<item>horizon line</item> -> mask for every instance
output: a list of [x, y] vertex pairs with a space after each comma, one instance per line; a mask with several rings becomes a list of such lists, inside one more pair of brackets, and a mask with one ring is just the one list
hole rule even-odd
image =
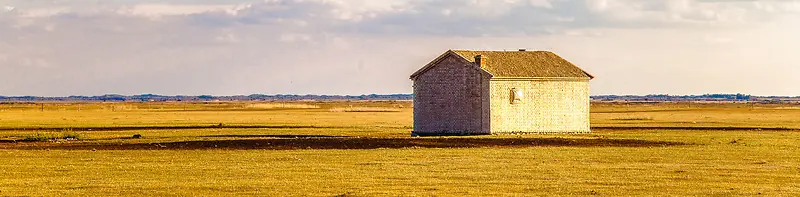
[[[198, 97], [202, 96], [221, 97], [251, 96], [257, 95], [266, 96], [339, 96], [346, 97], [369, 96], [381, 96], [404, 95], [413, 95], [413, 93], [395, 93], [377, 94], [379, 93], [363, 94], [358, 95], [356, 94], [285, 94], [281, 93], [275, 94], [263, 94], [259, 93], [247, 94], [225, 95], [213, 95], [209, 94], [189, 95], [183, 95], [179, 94], [173, 95], [169, 95], [146, 93], [125, 95], [127, 94], [117, 94], [109, 93], [111, 94], [93, 95], [80, 95], [58, 96], [44, 96], [22, 95], [0, 95], [0, 97], [10, 98], [11, 97], [28, 97], [51, 98], [81, 97], [90, 97], [113, 96], [123, 96], [127, 97], [134, 96], [153, 96], [176, 97]], [[692, 94], [676, 94], [654, 93], [648, 94], [602, 94], [590, 95], [590, 97], [599, 96], [663, 96], [693, 96], [716, 95], [738, 95], [762, 97], [800, 97], [800, 95], [755, 95], [743, 93], [714, 93]]]

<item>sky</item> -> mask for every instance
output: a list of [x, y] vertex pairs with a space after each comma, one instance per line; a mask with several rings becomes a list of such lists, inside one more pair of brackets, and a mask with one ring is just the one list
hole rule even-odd
[[516, 50], [520, 48], [552, 51], [597, 77], [591, 83], [591, 95], [622, 94], [664, 94], [743, 93], [757, 95], [800, 96], [800, 1], [706, 0], [344, 0], [0, 0], [0, 96], [55, 96], [112, 94], [213, 95], [286, 94], [379, 94], [412, 92], [409, 75], [449, 49], [488, 50]]

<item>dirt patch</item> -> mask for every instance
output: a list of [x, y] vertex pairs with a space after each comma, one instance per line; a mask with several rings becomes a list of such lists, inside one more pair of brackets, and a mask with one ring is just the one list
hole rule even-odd
[[253, 149], [280, 150], [309, 149], [367, 149], [390, 148], [409, 148], [413, 147], [426, 148], [464, 148], [497, 147], [519, 148], [524, 147], [558, 147], [562, 146], [575, 147], [655, 147], [685, 145], [689, 144], [677, 142], [655, 141], [628, 139], [608, 139], [604, 138], [590, 139], [544, 138], [366, 138], [350, 137], [348, 138], [314, 138], [280, 139], [253, 139], [231, 140], [194, 141], [159, 143], [134, 143], [130, 144], [90, 143], [18, 143], [14, 146], [7, 146], [8, 149], [29, 149], [33, 150], [42, 149], [75, 150], [187, 150], [220, 149], [246, 150]]
[[201, 136], [199, 137], [214, 138], [290, 138], [288, 139], [295, 138], [353, 138], [349, 136], [342, 136], [320, 135], [297, 135], [281, 134], [277, 134], [275, 135], [209, 135]]
[[322, 129], [345, 128], [343, 127], [308, 126], [300, 125], [301, 126], [287, 125], [250, 125], [246, 126], [234, 125], [226, 125], [219, 124], [215, 125], [198, 125], [176, 126], [131, 126], [109, 127], [49, 127], [27, 128], [0, 128], [0, 131], [23, 131], [27, 130], [36, 131], [60, 131], [64, 130], [77, 131], [118, 131], [141, 130], [172, 130], [195, 129]]

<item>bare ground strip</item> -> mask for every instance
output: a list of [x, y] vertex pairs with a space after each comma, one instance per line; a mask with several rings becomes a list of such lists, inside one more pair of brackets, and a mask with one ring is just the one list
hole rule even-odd
[[[124, 126], [102, 127], [21, 127], [0, 127], [0, 131], [52, 131], [60, 131], [64, 130], [77, 131], [119, 131], [142, 130], [173, 130], [196, 129], [323, 129], [346, 128], [353, 128], [351, 127], [317, 126], [309, 125], [226, 125], [218, 124], [216, 125], [197, 125], [175, 126]], [[594, 126], [590, 129], [597, 130], [709, 130], [732, 131], [750, 131], [754, 130], [775, 131], [800, 131], [800, 128], [776, 127], [743, 127], [713, 126], [685, 127], [679, 126]]]
[[388, 148], [392, 149], [403, 148], [471, 148], [489, 147], [508, 148], [537, 147], [656, 147], [686, 145], [686, 143], [629, 139], [609, 139], [605, 138], [585, 139], [561, 138], [481, 138], [469, 137], [449, 138], [445, 137], [435, 138], [376, 138], [354, 137], [311, 137], [290, 139], [283, 138], [267, 139], [245, 139], [223, 140], [192, 141], [157, 143], [138, 143], [134, 142], [126, 143], [80, 142], [55, 143], [51, 142], [19, 143], [7, 143], [0, 147], [5, 149], [48, 150], [188, 150], [221, 149], [244, 150], [256, 149], [277, 150], [313, 149], [371, 149]]

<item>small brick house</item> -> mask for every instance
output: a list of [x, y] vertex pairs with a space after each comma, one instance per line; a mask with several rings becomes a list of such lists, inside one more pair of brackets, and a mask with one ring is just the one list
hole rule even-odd
[[551, 52], [543, 51], [528, 51], [521, 49], [517, 51], [481, 51], [449, 50], [410, 76], [414, 84], [414, 130], [412, 135], [464, 135], [510, 133], [590, 133], [589, 116], [589, 81], [594, 77], [566, 60]]

